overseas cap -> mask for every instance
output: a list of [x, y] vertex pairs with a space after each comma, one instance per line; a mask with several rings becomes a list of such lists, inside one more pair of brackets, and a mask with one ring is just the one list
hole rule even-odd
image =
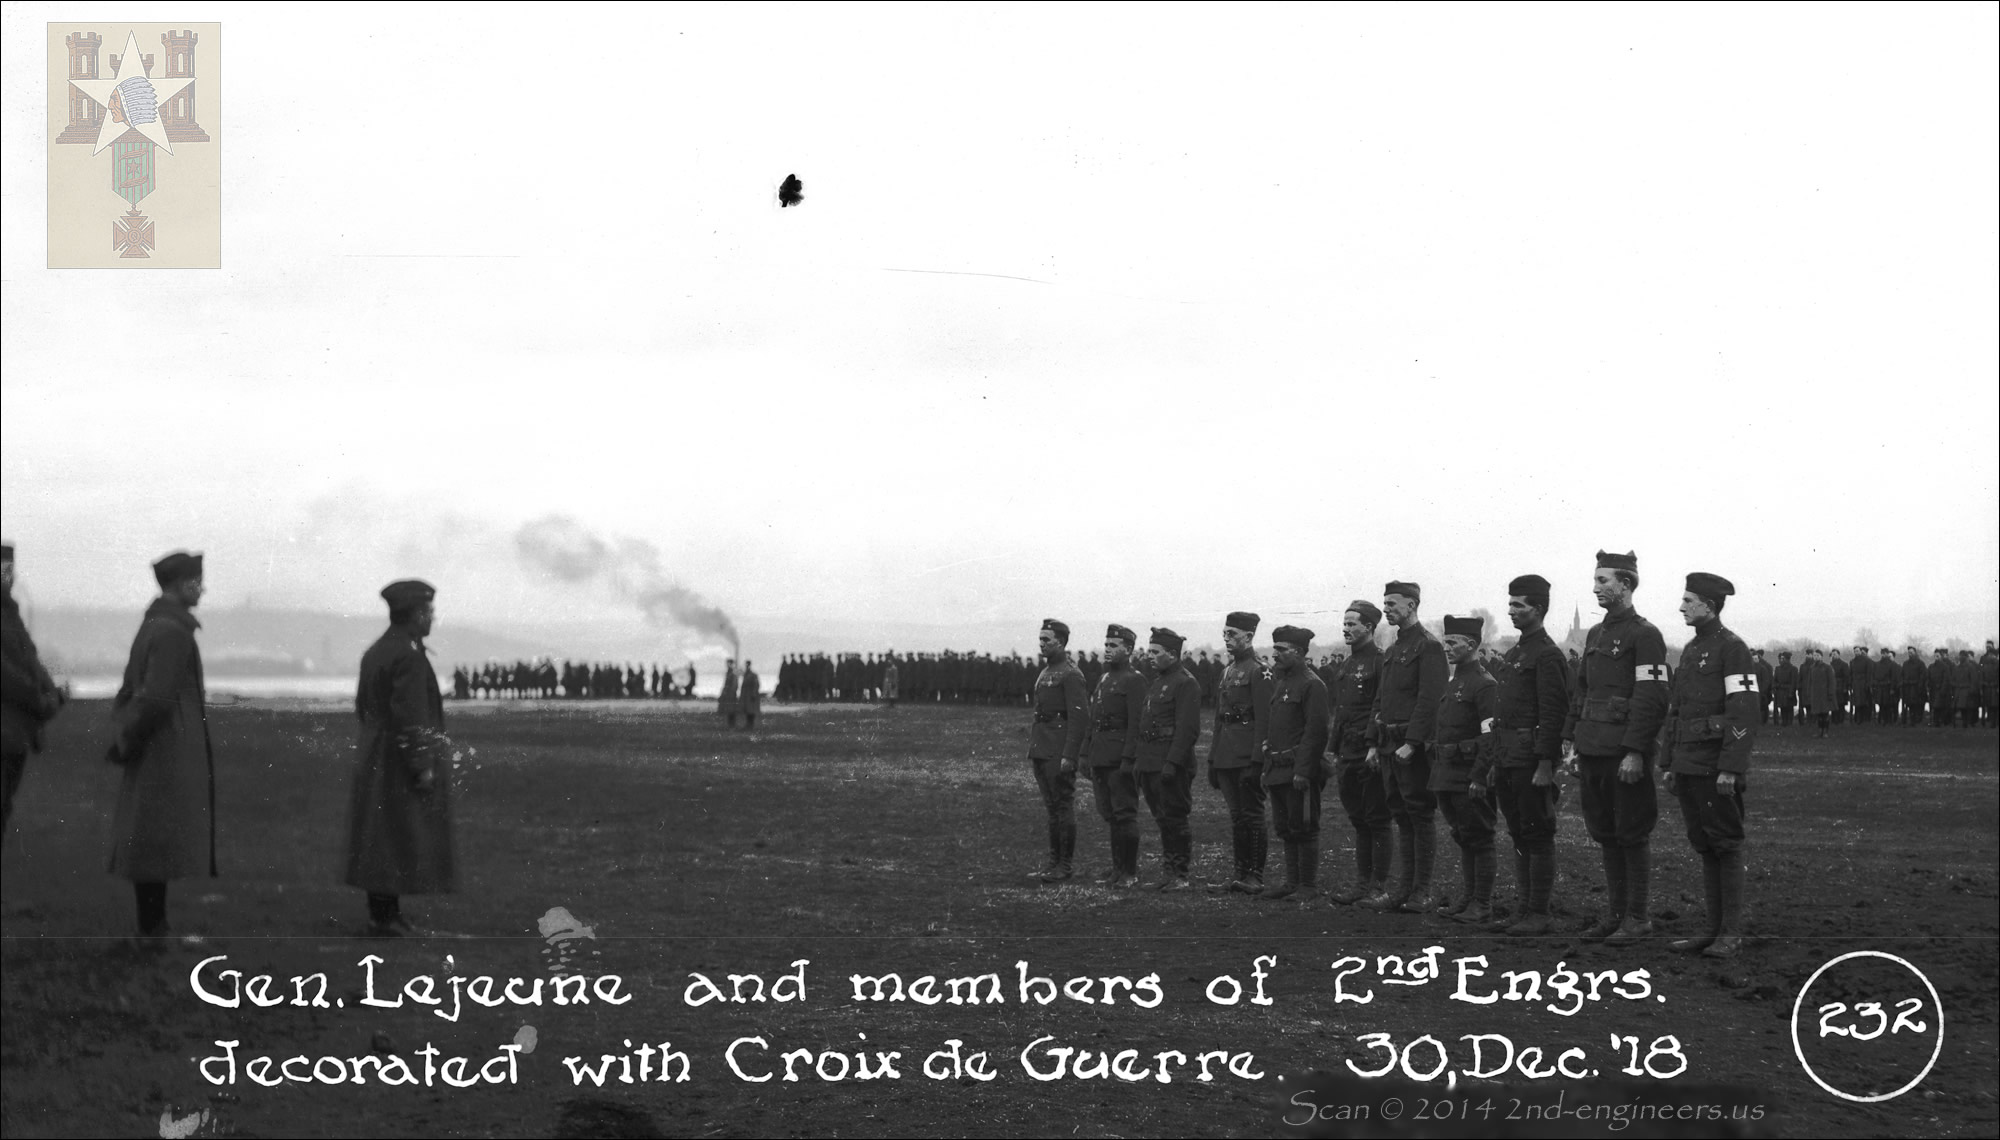
[[1464, 636], [1476, 642], [1483, 637], [1483, 619], [1476, 617], [1459, 617], [1447, 614], [1443, 620], [1444, 635], [1449, 636]]
[[203, 574], [203, 554], [199, 552], [174, 551], [153, 563], [152, 568], [157, 582], [162, 588]]
[[409, 579], [393, 582], [379, 592], [392, 610], [409, 609], [432, 600], [435, 596], [435, 588], [422, 580]]
[[1685, 589], [1708, 601], [1712, 606], [1721, 598], [1732, 596], [1735, 592], [1733, 584], [1728, 580], [1712, 573], [1702, 572], [1694, 572], [1687, 575]]
[[1385, 584], [1384, 595], [1401, 595], [1416, 601], [1421, 601], [1421, 586], [1414, 582], [1391, 581]]
[[1255, 633], [1261, 623], [1259, 614], [1243, 611], [1235, 611], [1228, 614], [1225, 620], [1225, 627], [1242, 631], [1248, 633]]
[[1348, 604], [1346, 612], [1356, 613], [1366, 625], [1372, 628], [1378, 625], [1382, 618], [1381, 609], [1367, 600], [1356, 599]]
[[1153, 627], [1150, 632], [1149, 644], [1156, 644], [1177, 655], [1181, 652], [1185, 639], [1180, 635], [1169, 628], [1161, 627]]
[[1293, 646], [1302, 652], [1306, 651], [1315, 635], [1310, 629], [1288, 625], [1283, 625], [1273, 631], [1272, 638], [1275, 643], [1281, 643]]
[[1043, 630], [1052, 631], [1060, 643], [1067, 645], [1070, 635], [1070, 627], [1065, 623], [1055, 618], [1045, 618], [1039, 627]]
[[1113, 623], [1107, 626], [1105, 637], [1109, 640], [1121, 640], [1129, 647], [1136, 647], [1136, 633], [1127, 627]]

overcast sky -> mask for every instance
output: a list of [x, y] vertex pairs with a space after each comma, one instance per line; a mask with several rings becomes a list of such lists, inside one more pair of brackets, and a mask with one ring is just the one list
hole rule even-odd
[[[1503, 605], [1511, 575], [1546, 574], [1564, 627], [1601, 547], [1640, 553], [1641, 609], [1673, 628], [1682, 574], [1700, 568], [1735, 580], [1732, 623], [1761, 635], [1901, 628], [1919, 613], [1993, 609], [2000, 582], [1995, 6], [995, 7], [761, 5], [708, 9], [201, 5], [222, 27], [223, 269], [161, 272], [45, 270], [45, 22], [69, 12], [19, 3], [5, 8], [3, 526], [38, 605], [143, 605], [151, 560], [176, 545], [207, 550], [211, 600], [368, 611], [382, 582], [411, 573], [437, 582], [445, 613], [470, 621], [584, 619], [630, 610], [601, 584], [552, 582], [516, 556], [517, 528], [548, 515], [657, 548], [662, 572], [754, 628], [812, 621], [1000, 622], [1054, 616], [1207, 629], [1231, 608], [1313, 616], [1403, 577], [1424, 583], [1427, 615]], [[775, 188], [795, 172], [805, 203], [780, 210]], [[133, 19], [186, 19], [191, 9], [137, 4]]]

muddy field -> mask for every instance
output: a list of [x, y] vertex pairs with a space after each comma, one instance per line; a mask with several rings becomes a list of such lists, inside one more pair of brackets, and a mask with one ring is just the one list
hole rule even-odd
[[[1040, 807], [1025, 762], [1026, 715], [985, 709], [775, 709], [752, 735], [685, 707], [488, 705], [450, 709], [464, 761], [457, 813], [463, 893], [405, 903], [414, 920], [449, 937], [369, 942], [358, 894], [337, 884], [354, 721], [343, 709], [246, 705], [215, 709], [222, 878], [174, 885], [172, 921], [203, 942], [158, 950], [132, 944], [130, 888], [103, 873], [116, 776], [101, 764], [103, 705], [68, 709], [29, 770], [6, 845], [0, 1124], [7, 1135], [1080, 1135], [1438, 1134], [1988, 1136], [1996, 1132], [1996, 749], [1992, 732], [1851, 728], [1825, 743], [1798, 728], [1765, 732], [1750, 790], [1752, 942], [1728, 964], [1678, 958], [1665, 943], [1697, 922], [1699, 872], [1667, 799], [1655, 843], [1656, 941], [1630, 950], [1478, 934], [1444, 920], [1208, 894], [1115, 893], [1085, 882], [1103, 866], [1103, 827], [1083, 804], [1076, 882], [1047, 888], [1025, 878], [1042, 858]], [[1820, 1079], [1855, 1096], [1891, 1091], [1936, 1060], [1917, 1087], [1890, 1101], [1850, 1102], [1818, 1087], [1794, 1054], [1792, 1007], [1815, 969], [1852, 950], [1893, 954], [1921, 970], [1943, 1006], [1943, 1041], [1923, 982], [1885, 958], [1854, 959], [1823, 974], [1800, 1017], [1803, 1045]], [[1602, 893], [1570, 793], [1561, 835], [1560, 929], [1580, 930]], [[1228, 877], [1219, 795], [1197, 786], [1197, 880]], [[1402, 1061], [1394, 1084], [1336, 1081], [1384, 1062], [1371, 1034], [1388, 1034]], [[894, 972], [904, 999], [857, 1000], [850, 976]], [[1330, 818], [1326, 877], [1347, 877], [1346, 821]], [[550, 978], [588, 976], [592, 1000], [555, 1004]], [[1683, 1111], [1670, 1128], [1637, 1117], [1670, 1102]], [[560, 906], [578, 925], [547, 934], [538, 923]], [[199, 999], [190, 972], [218, 954], [197, 979], [230, 1008]]]

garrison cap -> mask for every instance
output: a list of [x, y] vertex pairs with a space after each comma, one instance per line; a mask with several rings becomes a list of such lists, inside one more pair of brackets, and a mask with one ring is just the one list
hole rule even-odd
[[1385, 584], [1384, 595], [1400, 595], [1421, 602], [1421, 586], [1414, 582], [1391, 581]]
[[1781, 650], [1779, 656], [1783, 659], [1788, 659], [1793, 655], [1791, 651], [1787, 650]]
[[1255, 633], [1259, 626], [1261, 620], [1259, 614], [1243, 611], [1235, 611], [1228, 614], [1225, 620], [1225, 627], [1242, 631], [1248, 633]]
[[1712, 607], [1720, 598], [1731, 596], [1735, 593], [1733, 584], [1726, 579], [1714, 574], [1705, 572], [1691, 572], [1686, 577], [1685, 590], [1709, 601]]
[[1443, 620], [1444, 636], [1462, 636], [1477, 642], [1483, 637], [1483, 619], [1476, 617], [1461, 617], [1446, 615]]
[[1893, 656], [1893, 650], [1889, 647], [1885, 646], [1880, 649], [1880, 654]]
[[1039, 629], [1051, 631], [1062, 644], [1067, 645], [1070, 635], [1070, 630], [1067, 624], [1057, 619], [1051, 618], [1044, 618]]
[[1177, 655], [1181, 652], [1185, 639], [1180, 635], [1169, 628], [1161, 627], [1153, 627], [1150, 632], [1149, 644], [1157, 644]]
[[1382, 618], [1381, 610], [1374, 604], [1366, 600], [1358, 599], [1349, 603], [1345, 611], [1358, 614], [1364, 623], [1372, 628], [1378, 625]]
[[1531, 605], [1545, 613], [1549, 607], [1551, 584], [1542, 576], [1534, 574], [1527, 574], [1516, 577], [1509, 583], [1508, 592], [1510, 597], [1518, 596], [1524, 598]]
[[1273, 642], [1294, 646], [1301, 652], [1305, 652], [1315, 636], [1313, 630], [1289, 625], [1283, 625], [1274, 630], [1272, 634]]
[[435, 588], [423, 580], [407, 579], [393, 582], [380, 591], [380, 595], [388, 604], [391, 610], [405, 610], [430, 601], [435, 597]]
[[1105, 637], [1109, 640], [1121, 640], [1129, 647], [1136, 647], [1136, 633], [1127, 627], [1115, 623], [1107, 626]]
[[153, 563], [152, 567], [157, 583], [163, 588], [186, 579], [203, 575], [203, 554], [199, 552], [174, 551]]

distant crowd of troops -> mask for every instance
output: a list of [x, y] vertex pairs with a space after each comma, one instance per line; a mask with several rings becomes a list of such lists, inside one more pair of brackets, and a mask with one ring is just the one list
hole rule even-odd
[[452, 694], [457, 700], [507, 698], [528, 699], [691, 699], [698, 673], [691, 662], [680, 670], [680, 676], [670, 667], [577, 662], [544, 660], [539, 662], [517, 661], [511, 664], [495, 662], [482, 666], [457, 665], [452, 672]]
[[1961, 649], [1954, 660], [1947, 648], [1936, 648], [1927, 663], [1916, 646], [1907, 646], [1902, 660], [1886, 645], [1871, 656], [1868, 646], [1854, 645], [1852, 656], [1843, 658], [1838, 651], [1803, 650], [1803, 662], [1794, 662], [1792, 651], [1780, 651], [1776, 666], [1766, 662], [1763, 650], [1753, 650], [1757, 673], [1764, 685], [1763, 721], [1791, 725], [1797, 716], [1815, 722], [1822, 734], [1831, 726], [1845, 723], [1968, 728], [1995, 725], [1996, 700], [2000, 700], [2000, 654], [1993, 640], [1987, 640], [1984, 654], [1975, 660], [1971, 649]]

